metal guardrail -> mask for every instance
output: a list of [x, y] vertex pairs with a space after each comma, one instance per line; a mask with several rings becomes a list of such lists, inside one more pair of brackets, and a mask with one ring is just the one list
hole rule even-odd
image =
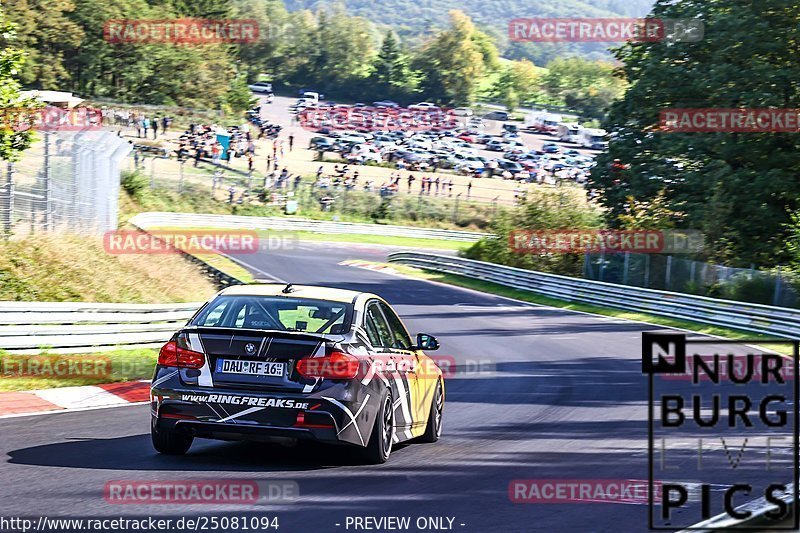
[[157, 227], [214, 228], [289, 231], [304, 231], [328, 234], [352, 234], [375, 235], [475, 242], [492, 234], [464, 231], [420, 228], [403, 226], [321, 221], [297, 217], [263, 217], [228, 215], [202, 215], [187, 213], [148, 212], [139, 214], [131, 218], [129, 222], [137, 227], [144, 229]]
[[174, 304], [127, 304], [51, 302], [0, 302], [0, 349], [19, 353], [39, 351], [44, 348], [53, 351], [135, 346], [145, 346], [160, 345], [171, 337], [172, 333], [184, 325], [202, 304], [198, 303]]
[[397, 252], [389, 255], [389, 261], [401, 263], [429, 270], [474, 278], [559, 299], [646, 313], [659, 316], [710, 324], [785, 338], [797, 338], [800, 334], [800, 310], [710, 298], [692, 295], [634, 287], [544, 273], [483, 262], [435, 254], [412, 252]]

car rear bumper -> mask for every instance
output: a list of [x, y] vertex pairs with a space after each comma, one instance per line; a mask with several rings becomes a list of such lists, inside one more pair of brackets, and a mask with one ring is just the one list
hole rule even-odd
[[216, 438], [226, 440], [267, 440], [274, 437], [284, 437], [315, 440], [331, 443], [365, 445], [378, 407], [374, 400], [376, 395], [355, 384], [341, 382], [311, 394], [245, 389], [195, 387], [179, 384], [176, 376], [164, 383], [160, 383], [151, 389], [151, 414], [154, 424], [163, 429], [183, 429], [200, 438]]

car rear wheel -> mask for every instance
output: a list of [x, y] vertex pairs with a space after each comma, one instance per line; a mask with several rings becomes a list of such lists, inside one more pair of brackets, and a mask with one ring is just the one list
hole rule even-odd
[[368, 444], [361, 452], [361, 457], [366, 464], [382, 464], [386, 462], [391, 452], [394, 434], [394, 408], [391, 396], [388, 391], [384, 393]]
[[442, 385], [439, 381], [434, 395], [426, 429], [424, 434], [419, 438], [419, 442], [426, 443], [433, 443], [438, 441], [441, 435], [442, 425], [442, 417], [444, 402], [444, 396], [442, 393]]
[[193, 442], [193, 437], [187, 433], [177, 430], [169, 430], [158, 427], [154, 418], [151, 424], [151, 437], [153, 446], [157, 452], [168, 455], [184, 455], [189, 449]]

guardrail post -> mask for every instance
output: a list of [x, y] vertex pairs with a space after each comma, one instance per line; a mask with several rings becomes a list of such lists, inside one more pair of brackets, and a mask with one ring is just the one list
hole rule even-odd
[[456, 224], [457, 222], [458, 210], [459, 204], [459, 200], [462, 194], [463, 193], [458, 193], [456, 197], [455, 202], [453, 217], [453, 223]]
[[669, 289], [671, 286], [671, 276], [672, 258], [674, 258], [670, 255], [671, 256], [667, 256], [667, 260], [665, 276], [665, 289]]
[[44, 134], [44, 166], [43, 170], [44, 188], [44, 218], [43, 222], [45, 231], [49, 231], [51, 229], [52, 219], [52, 210], [51, 208], [52, 196], [50, 154], [50, 137], [52, 132], [46, 131]]
[[782, 280], [781, 275], [781, 268], [779, 265], [777, 268], [776, 275], [775, 288], [773, 298], [773, 305], [778, 306], [780, 300]]
[[183, 194], [184, 182], [184, 165], [186, 161], [185, 159], [180, 162], [180, 172], [178, 190], [179, 194]]
[[600, 260], [599, 274], [598, 278], [600, 282], [604, 280], [605, 260], [605, 254], [604, 249], [601, 253]]
[[643, 287], [647, 288], [649, 287], [650, 269], [650, 254], [645, 254], [645, 267], [644, 280]]
[[584, 252], [583, 267], [583, 277], [586, 279], [591, 279], [590, 274], [590, 256], [588, 250]]
[[628, 284], [629, 267], [630, 261], [630, 252], [626, 251], [624, 255], [623, 278], [623, 284], [626, 285]]
[[153, 189], [155, 188], [155, 176], [154, 178], [155, 171], [154, 173], [155, 161], [156, 159], [154, 155], [151, 159], [150, 180], [150, 188]]
[[5, 206], [6, 210], [4, 214], [3, 228], [3, 232], [6, 237], [10, 236], [13, 228], [14, 195], [15, 197], [14, 188], [14, 181], [13, 177], [14, 173], [14, 168], [13, 163], [9, 161], [7, 164], [6, 185], [6, 189], [7, 201]]

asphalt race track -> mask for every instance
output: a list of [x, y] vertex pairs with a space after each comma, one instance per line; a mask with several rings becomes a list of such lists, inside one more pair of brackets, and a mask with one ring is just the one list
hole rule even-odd
[[[288, 448], [277, 445], [196, 441], [186, 458], [159, 457], [150, 446], [147, 405], [14, 418], [0, 419], [0, 445], [4, 460], [0, 465], [0, 515], [24, 516], [233, 515], [260, 513], [279, 516], [281, 532], [344, 531], [347, 516], [454, 517], [453, 530], [474, 532], [561, 531], [646, 531], [647, 503], [516, 504], [509, 501], [508, 486], [512, 479], [572, 479], [647, 480], [647, 381], [641, 372], [641, 332], [659, 330], [654, 326], [524, 304], [489, 295], [341, 264], [346, 259], [383, 260], [388, 249], [363, 245], [301, 243], [300, 248], [239, 257], [260, 278], [303, 284], [321, 284], [377, 293], [387, 299], [400, 313], [412, 333], [426, 332], [437, 336], [443, 348], [436, 355], [452, 355], [462, 371], [448, 379], [443, 438], [434, 445], [408, 445], [396, 448], [386, 465], [363, 467], [325, 447], [307, 446]], [[279, 506], [143, 505], [112, 505], [103, 500], [103, 486], [110, 480], [189, 480], [212, 478], [295, 481], [299, 487], [299, 501]]]

